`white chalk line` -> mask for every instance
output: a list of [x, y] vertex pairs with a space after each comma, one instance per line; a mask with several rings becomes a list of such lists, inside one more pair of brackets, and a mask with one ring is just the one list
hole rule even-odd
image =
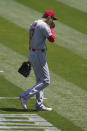
[[5, 71], [1, 70], [0, 69], [0, 73], [3, 73]]
[[[52, 125], [52, 124], [48, 122], [43, 118], [39, 116], [36, 114], [0, 114], [0, 129], [18, 129], [18, 130], [23, 128], [24, 129], [34, 129], [32, 128], [37, 129], [43, 129], [45, 131], [60, 131], [62, 130], [58, 129]], [[27, 122], [28, 123], [23, 123], [23, 122]], [[21, 123], [18, 123], [19, 122]]]

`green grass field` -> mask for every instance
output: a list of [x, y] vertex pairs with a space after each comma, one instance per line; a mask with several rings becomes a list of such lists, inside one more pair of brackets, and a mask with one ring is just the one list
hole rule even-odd
[[[32, 0], [0, 0], [0, 131], [10, 130], [12, 131], [16, 130], [25, 131], [23, 130], [38, 131], [87, 131], [87, 12], [86, 10], [87, 4], [86, 0], [83, 0], [83, 3], [80, 1], [71, 0], [71, 3], [68, 2], [68, 0], [62, 1], [64, 0], [43, 0], [45, 1], [37, 0], [38, 1]], [[47, 54], [47, 60], [50, 70], [51, 82], [50, 86], [45, 89], [45, 97], [48, 98], [44, 100], [45, 105], [53, 108], [53, 112], [36, 112], [34, 104], [35, 104], [35, 98], [29, 99], [27, 105], [28, 103], [28, 110], [26, 111], [23, 109], [18, 98], [18, 95], [25, 90], [32, 87], [35, 83], [35, 78], [33, 70], [30, 75], [27, 79], [22, 77], [17, 71], [19, 67], [23, 61], [28, 59], [28, 29], [31, 23], [35, 20], [41, 17], [45, 9], [53, 9], [56, 13], [56, 15], [59, 19], [59, 21], [56, 21], [56, 25], [55, 29], [56, 39], [55, 43], [49, 43], [47, 40], [47, 45], [48, 49]]]

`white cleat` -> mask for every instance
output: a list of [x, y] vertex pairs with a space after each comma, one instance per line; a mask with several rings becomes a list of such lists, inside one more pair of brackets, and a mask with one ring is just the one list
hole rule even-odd
[[46, 107], [41, 110], [43, 111], [52, 111], [52, 108], [51, 108]]
[[27, 109], [26, 101], [21, 95], [19, 98], [24, 109]]
[[52, 111], [52, 108], [49, 108], [44, 106], [42, 107], [36, 108], [36, 111]]

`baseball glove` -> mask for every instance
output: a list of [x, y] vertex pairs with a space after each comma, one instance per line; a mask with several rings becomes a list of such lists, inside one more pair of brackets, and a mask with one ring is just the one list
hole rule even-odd
[[31, 64], [28, 60], [27, 62], [23, 62], [19, 69], [18, 70], [19, 73], [25, 77], [28, 77], [31, 71]]
[[50, 28], [55, 28], [55, 23], [53, 21], [50, 26]]

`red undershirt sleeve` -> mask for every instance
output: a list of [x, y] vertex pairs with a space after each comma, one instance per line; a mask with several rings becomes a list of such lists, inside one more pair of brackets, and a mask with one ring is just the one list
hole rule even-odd
[[51, 28], [51, 31], [52, 35], [48, 37], [48, 39], [50, 42], [54, 42], [55, 40], [54, 28]]

